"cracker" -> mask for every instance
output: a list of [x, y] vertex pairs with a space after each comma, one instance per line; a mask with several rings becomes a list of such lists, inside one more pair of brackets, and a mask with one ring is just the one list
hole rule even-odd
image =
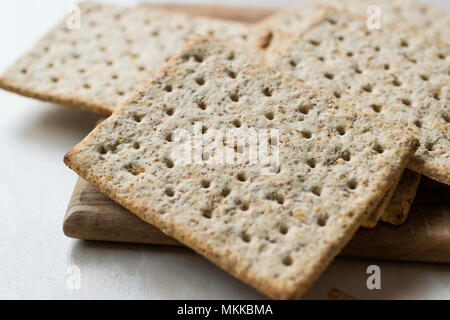
[[[390, 185], [381, 201], [380, 201], [375, 209], [369, 216], [369, 217], [362, 222], [361, 226], [365, 228], [373, 228], [375, 227], [385, 211], [391, 204], [391, 199], [394, 193], [397, 192], [404, 193], [404, 190], [399, 190], [397, 191], [397, 187], [399, 183], [401, 172], [393, 178], [394, 183]], [[417, 188], [413, 189], [416, 190]]]
[[374, 11], [367, 11], [369, 6], [378, 6], [380, 9], [382, 23], [395, 25], [402, 29], [424, 34], [427, 37], [434, 38], [450, 44], [450, 16], [445, 10], [439, 9], [416, 0], [310, 0], [282, 10], [259, 23], [258, 31], [262, 44], [269, 34], [273, 44], [269, 49], [277, 49], [278, 47], [288, 35], [296, 34], [307, 25], [313, 16], [324, 6], [329, 6], [350, 11], [368, 17]]
[[420, 147], [409, 163], [408, 168], [443, 183], [450, 184], [450, 84], [450, 46], [442, 43], [436, 43], [413, 33], [398, 31], [385, 25], [381, 30], [368, 30], [364, 18], [329, 8], [317, 16], [315, 20], [280, 51], [280, 55], [274, 58], [273, 66], [316, 88], [327, 91], [346, 101], [354, 107], [372, 113], [385, 121], [404, 127], [420, 140]]
[[119, 103], [132, 93], [173, 55], [183, 47], [187, 40], [196, 34], [211, 35], [225, 39], [232, 39], [237, 43], [246, 42], [248, 29], [245, 24], [224, 21], [210, 18], [194, 17], [178, 13], [146, 7], [130, 8], [114, 5], [91, 2], [84, 2], [79, 5], [80, 11], [80, 29], [69, 29], [67, 25], [68, 18], [64, 19], [58, 24], [28, 52], [12, 65], [0, 78], [0, 87], [26, 96], [54, 102], [102, 114], [109, 115]]
[[[82, 177], [118, 203], [180, 242], [190, 247], [233, 275], [271, 297], [280, 299], [297, 298], [307, 289], [348, 241], [385, 193], [392, 177], [401, 172], [417, 146], [417, 140], [398, 129], [391, 129], [371, 116], [360, 113], [341, 103], [337, 104], [330, 96], [321, 94], [274, 69], [252, 63], [254, 57], [235, 53], [234, 49], [212, 39], [198, 38], [172, 59], [131, 99], [117, 110], [65, 156], [65, 162]], [[205, 146], [210, 146], [212, 137], [226, 129], [278, 130], [278, 138], [270, 131], [270, 155], [276, 154], [275, 145], [279, 150], [279, 166], [271, 166], [277, 159], [261, 156], [255, 164], [247, 162], [249, 154], [246, 141], [233, 144], [218, 137], [218, 145], [233, 153], [236, 162], [220, 165], [220, 149], [211, 150], [208, 157], [200, 157], [197, 162], [178, 150], [176, 129], [183, 129], [192, 135], [197, 123], [201, 123], [200, 135]], [[261, 151], [269, 139], [261, 134], [258, 140]], [[181, 141], [189, 141], [187, 134]], [[217, 165], [209, 163], [212, 158]]]
[[389, 205], [385, 209], [381, 218], [382, 221], [390, 223], [390, 224], [399, 225], [405, 222], [415, 197], [420, 181], [421, 175], [407, 169], [406, 169], [403, 174], [399, 184], [391, 199]]

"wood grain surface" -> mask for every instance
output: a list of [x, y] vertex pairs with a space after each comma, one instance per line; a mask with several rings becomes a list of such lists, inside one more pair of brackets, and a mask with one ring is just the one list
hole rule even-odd
[[[450, 263], [450, 187], [423, 177], [408, 220], [402, 226], [394, 226], [383, 223], [379, 223], [377, 227], [372, 229], [360, 229], [344, 250], [341, 255], [348, 257], [414, 261]], [[63, 228], [65, 234], [70, 237], [81, 239], [167, 245], [181, 245], [174, 240], [114, 202], [80, 178], [76, 185], [64, 219]], [[190, 14], [202, 15], [251, 23], [260, 20], [274, 11], [264, 9], [168, 5], [151, 5]]]
[[[340, 255], [347, 257], [398, 260], [450, 263], [450, 187], [440, 184], [429, 179], [423, 178], [409, 217], [403, 225], [395, 226], [380, 222], [377, 227], [372, 229], [361, 228]], [[181, 245], [151, 225], [143, 221], [101, 193], [95, 188], [80, 178], [77, 183], [64, 220], [63, 229], [67, 236], [80, 239], [165, 245]]]

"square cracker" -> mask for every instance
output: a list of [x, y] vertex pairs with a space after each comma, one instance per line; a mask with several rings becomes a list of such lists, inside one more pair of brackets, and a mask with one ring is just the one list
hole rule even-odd
[[444, 10], [431, 6], [416, 0], [310, 0], [284, 9], [258, 23], [257, 33], [261, 47], [269, 49], [267, 51], [277, 50], [278, 46], [288, 37], [296, 34], [305, 27], [318, 11], [325, 6], [330, 6], [340, 9], [347, 10], [359, 15], [368, 17], [377, 13], [373, 6], [378, 6], [382, 24], [388, 24], [395, 25], [399, 28], [419, 33], [431, 38], [437, 39], [450, 44], [450, 14]]
[[80, 29], [69, 29], [67, 23], [73, 20], [72, 15], [64, 19], [58, 24], [28, 52], [6, 70], [0, 78], [0, 87], [26, 96], [59, 103], [97, 113], [109, 115], [119, 103], [132, 93], [173, 55], [180, 50], [191, 37], [197, 34], [214, 36], [240, 43], [247, 42], [248, 27], [244, 24], [202, 17], [196, 17], [148, 7], [131, 8], [115, 5], [91, 2], [80, 3]]
[[387, 122], [404, 127], [420, 140], [420, 147], [409, 163], [408, 168], [443, 183], [450, 184], [450, 46], [432, 41], [413, 33], [399, 31], [386, 25], [380, 30], [368, 30], [365, 18], [327, 7], [309, 25], [283, 47], [273, 59], [272, 65], [313, 87], [326, 91], [347, 102], [353, 107], [372, 113]]
[[[392, 178], [402, 171], [417, 146], [417, 140], [398, 129], [391, 129], [371, 116], [354, 110], [269, 67], [252, 63], [253, 57], [240, 54], [215, 39], [198, 38], [172, 59], [138, 92], [66, 155], [65, 162], [82, 177], [118, 203], [180, 242], [190, 247], [233, 275], [273, 298], [297, 298], [308, 288], [350, 239], [359, 226], [384, 195]], [[227, 165], [220, 165], [220, 149], [210, 151], [210, 156], [194, 162], [191, 157], [180, 157], [178, 139], [173, 133], [180, 129], [192, 134], [201, 122], [201, 136], [197, 142], [208, 146], [216, 136], [207, 134], [239, 128], [243, 130], [279, 130], [277, 137], [270, 131], [270, 146], [278, 146], [280, 166], [270, 172], [266, 172], [267, 158], [261, 157], [255, 164], [247, 162], [247, 140], [238, 145], [226, 142], [224, 148], [233, 153], [237, 160]], [[258, 146], [263, 149], [269, 139], [262, 134], [258, 139]], [[217, 147], [224, 144], [219, 137]]]

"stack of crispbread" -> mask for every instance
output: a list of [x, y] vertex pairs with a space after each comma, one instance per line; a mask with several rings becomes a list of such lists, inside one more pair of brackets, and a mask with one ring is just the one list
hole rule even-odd
[[[346, 244], [360, 226], [374, 227], [379, 219], [394, 224], [401, 224], [406, 218], [422, 174], [450, 185], [449, 132], [450, 71], [449, 35], [444, 31], [450, 20], [446, 14], [413, 1], [374, 1], [386, 13], [384, 22], [397, 21], [398, 30], [385, 23], [380, 30], [370, 30], [362, 17], [370, 1], [324, 1], [318, 0], [281, 12], [256, 25], [251, 25], [185, 15], [147, 7], [131, 8], [89, 2], [81, 3], [80, 29], [70, 29], [64, 20], [1, 76], [0, 86], [21, 94], [111, 116], [104, 121], [65, 156], [66, 164], [105, 194], [146, 221], [202, 255], [233, 275], [273, 298], [288, 299], [300, 297]], [[232, 140], [226, 140], [227, 131], [238, 132]], [[344, 5], [351, 13], [339, 10]]]

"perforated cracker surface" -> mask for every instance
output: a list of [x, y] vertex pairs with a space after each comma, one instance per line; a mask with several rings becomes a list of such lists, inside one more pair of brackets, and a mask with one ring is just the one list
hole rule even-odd
[[[122, 106], [66, 155], [65, 162], [84, 178], [119, 203], [174, 238], [192, 248], [235, 276], [273, 298], [296, 298], [306, 290], [345, 244], [386, 192], [390, 179], [402, 170], [418, 142], [397, 129], [391, 130], [371, 117], [357, 112], [265, 66], [252, 65], [250, 57], [236, 54], [233, 50], [214, 40], [198, 39], [167, 65], [127, 104]], [[177, 128], [193, 134], [197, 122], [201, 122], [201, 140], [203, 145], [210, 145], [212, 137], [207, 132], [245, 128], [260, 130], [278, 129], [278, 136], [258, 136], [258, 146], [263, 146], [270, 138], [270, 146], [279, 148], [279, 167], [268, 172], [265, 157], [254, 163], [248, 163], [246, 141], [238, 145], [226, 143], [225, 147], [234, 151], [236, 162], [221, 164], [207, 162], [213, 158], [218, 160], [219, 153], [213, 151], [199, 162], [183, 163], [188, 157], [179, 157], [177, 140], [173, 135]]]
[[414, 0], [309, 0], [282, 10], [274, 15], [261, 22], [260, 36], [264, 38], [264, 34], [267, 30], [271, 32], [271, 39], [274, 44], [270, 49], [276, 49], [280, 42], [282, 42], [287, 35], [294, 35], [301, 31], [309, 22], [317, 12], [324, 6], [330, 6], [340, 9], [347, 10], [360, 15], [371, 19], [375, 17], [380, 22], [382, 27], [385, 24], [391, 24], [405, 30], [417, 32], [434, 39], [438, 39], [446, 43], [450, 43], [450, 14], [444, 10], [429, 5], [420, 1]]
[[344, 99], [354, 107], [369, 112], [388, 122], [407, 127], [409, 132], [420, 140], [420, 148], [407, 166], [413, 170], [441, 182], [450, 184], [450, 50], [448, 45], [433, 42], [412, 33], [401, 32], [385, 27], [380, 30], [368, 30], [364, 19], [331, 9], [328, 9], [303, 32], [292, 40], [273, 61], [273, 65], [307, 84], [333, 94], [338, 98]]
[[247, 38], [247, 27], [243, 24], [206, 18], [196, 17], [146, 7], [132, 8], [92, 2], [84, 2], [79, 5], [80, 11], [79, 19], [73, 14], [62, 21], [41, 40], [27, 53], [11, 66], [0, 78], [0, 87], [39, 99], [54, 101], [79, 108], [104, 114], [110, 114], [117, 105], [133, 92], [159, 68], [163, 65], [168, 58], [181, 49], [190, 38], [197, 34], [214, 36], [225, 39], [232, 39], [237, 43], [245, 42]]

